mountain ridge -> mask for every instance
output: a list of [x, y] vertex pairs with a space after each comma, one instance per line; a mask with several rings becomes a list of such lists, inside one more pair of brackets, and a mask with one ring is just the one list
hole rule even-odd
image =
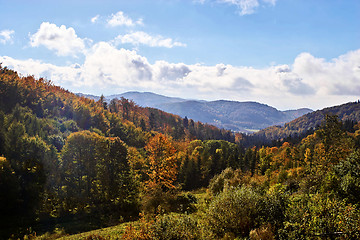
[[[150, 92], [143, 92], [132, 91], [111, 95], [104, 97], [108, 103], [113, 99], [122, 97], [134, 101], [138, 106], [156, 108], [166, 112], [193, 119], [193, 120], [211, 124], [221, 128], [229, 129], [233, 131], [240, 132], [251, 133], [275, 125], [282, 125], [294, 119], [312, 111], [311, 109], [303, 108], [291, 110], [281, 111], [269, 105], [253, 101], [247, 101], [243, 102], [228, 100], [219, 100], [211, 101], [187, 99], [174, 97], [170, 97]], [[85, 94], [78, 94], [78, 95], [97, 100], [101, 97]]]
[[291, 121], [287, 123], [282, 126], [271, 126], [267, 128], [263, 129], [258, 132], [254, 134], [254, 136], [272, 141], [273, 140], [279, 140], [284, 139], [291, 136], [302, 136], [307, 132], [315, 129], [322, 124], [324, 120], [326, 115], [334, 115], [338, 116], [339, 120], [346, 123], [346, 121], [355, 122], [360, 122], [360, 101], [355, 102], [350, 102], [326, 108], [308, 113]]

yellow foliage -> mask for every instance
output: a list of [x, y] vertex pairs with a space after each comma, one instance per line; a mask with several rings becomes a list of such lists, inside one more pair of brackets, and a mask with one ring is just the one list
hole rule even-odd
[[176, 151], [171, 142], [165, 135], [161, 134], [157, 134], [152, 138], [146, 146], [145, 149], [148, 152], [147, 163], [148, 168], [146, 173], [150, 179], [146, 182], [146, 186], [151, 189], [159, 187], [163, 189], [174, 189], [175, 187], [173, 184], [176, 179], [177, 173], [178, 173], [177, 160], [175, 156]]

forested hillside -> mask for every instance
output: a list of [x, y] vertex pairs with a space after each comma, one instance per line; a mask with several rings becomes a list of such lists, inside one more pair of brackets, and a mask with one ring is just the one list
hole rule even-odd
[[[341, 122], [336, 115], [327, 115], [314, 132], [296, 142], [283, 142], [279, 147], [251, 146], [244, 148], [239, 144], [248, 141], [246, 137], [205, 124], [150, 108], [143, 108], [124, 98], [106, 103], [102, 97], [97, 101], [78, 96], [43, 79], [35, 79], [31, 76], [21, 77], [14, 71], [0, 66], [0, 239], [53, 239], [57, 237], [126, 222], [124, 231], [113, 236], [102, 234], [79, 239], [311, 239], [360, 239], [360, 123], [349, 124]], [[353, 115], [358, 104], [353, 103], [346, 114]]]
[[324, 120], [326, 115], [334, 115], [338, 116], [341, 121], [344, 122], [344, 128], [347, 128], [348, 130], [352, 129], [353, 125], [360, 121], [360, 102], [358, 101], [356, 102], [351, 102], [337, 106], [335, 106], [316, 111], [309, 113], [281, 126], [272, 126], [264, 129], [254, 134], [255, 138], [271, 141], [285, 139], [291, 137], [295, 138], [300, 139], [309, 133], [312, 133]]

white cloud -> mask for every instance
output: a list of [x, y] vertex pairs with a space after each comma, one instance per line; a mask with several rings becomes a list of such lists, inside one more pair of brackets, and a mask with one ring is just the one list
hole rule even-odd
[[144, 57], [139, 55], [134, 51], [123, 49], [118, 50], [108, 43], [102, 42], [95, 44], [89, 52], [83, 65], [82, 80], [85, 85], [110, 88], [115, 87], [132, 87], [138, 84], [143, 84], [152, 80], [152, 75], [151, 66]]
[[240, 15], [245, 15], [252, 14], [254, 13], [256, 8], [259, 6], [259, 2], [256, 0], [220, 0], [220, 2], [234, 5], [238, 7], [240, 11]]
[[66, 26], [62, 25], [59, 27], [54, 24], [47, 22], [43, 22], [40, 27], [36, 33], [30, 36], [30, 45], [33, 47], [45, 46], [47, 48], [55, 51], [57, 55], [62, 56], [76, 56], [77, 53], [81, 53], [85, 51], [85, 40], [78, 37], [76, 34], [74, 29], [70, 27], [68, 29]]
[[120, 11], [115, 14], [112, 14], [108, 20], [107, 22], [109, 26], [115, 27], [116, 26], [124, 26], [131, 27], [137, 25], [141, 25], [143, 24], [143, 20], [141, 18], [135, 21], [130, 18], [127, 16], [121, 11]]
[[98, 15], [94, 16], [92, 19], [91, 17], [91, 22], [94, 23], [98, 21], [100, 16], [101, 15]]
[[186, 44], [180, 42], [174, 41], [170, 38], [164, 38], [164, 37], [160, 35], [152, 36], [144, 32], [140, 31], [123, 35], [119, 35], [114, 39], [115, 44], [122, 44], [129, 43], [135, 45], [146, 45], [152, 47], [164, 47], [168, 48], [179, 47], [186, 47]]
[[349, 52], [330, 61], [321, 58], [317, 58], [308, 53], [302, 53], [295, 59], [293, 67], [293, 72], [301, 75], [306, 83], [310, 85], [315, 85], [314, 80], [315, 80], [320, 93], [332, 95], [346, 95], [359, 96], [360, 90], [360, 49]]
[[218, 0], [219, 3], [224, 3], [234, 5], [239, 9], [239, 14], [242, 15], [249, 15], [255, 13], [255, 11], [261, 4], [262, 6], [264, 2], [265, 3], [275, 6], [277, 0], [261, 0], [260, 2], [257, 0]]
[[281, 65], [258, 68], [220, 64], [213, 66], [206, 66], [199, 64], [190, 65], [182, 63], [171, 63], [164, 61], [157, 61], [152, 64], [144, 57], [133, 51], [122, 49], [118, 49], [109, 43], [101, 42], [92, 46], [86, 53], [84, 63], [62, 67], [37, 61], [31, 59], [22, 61], [6, 57], [0, 57], [0, 61], [3, 65], [14, 69], [20, 73], [46, 77], [55, 83], [76, 92], [110, 95], [130, 90], [149, 91], [172, 96], [176, 96], [194, 99], [206, 99], [210, 100], [221, 99], [244, 101], [256, 101], [263, 102], [281, 109], [308, 107], [316, 109], [358, 99], [360, 90], [360, 49], [349, 52], [330, 61], [315, 57], [308, 53], [303, 53], [297, 56], [292, 65]]
[[15, 32], [13, 31], [15, 30], [3, 30], [1, 31], [0, 32], [0, 43], [4, 44], [8, 43], [12, 43], [13, 40], [12, 39]]

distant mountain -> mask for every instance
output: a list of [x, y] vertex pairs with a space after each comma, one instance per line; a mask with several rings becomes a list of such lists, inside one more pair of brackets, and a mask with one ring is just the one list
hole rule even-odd
[[100, 98], [100, 96], [91, 95], [91, 94], [76, 93], [74, 94], [78, 95], [76, 96], [83, 97], [95, 100], [96, 101], [98, 101]]
[[183, 117], [187, 117], [193, 120], [211, 124], [221, 128], [230, 129], [234, 131], [245, 132], [252, 132], [274, 125], [281, 125], [307, 113], [311, 112], [313, 110], [304, 108], [296, 110], [280, 111], [270, 106], [255, 102], [241, 102], [220, 100], [216, 101], [187, 100], [187, 99], [168, 97], [148, 92], [128, 92], [116, 95], [106, 96], [107, 100], [124, 97], [132, 100], [140, 106], [157, 108], [163, 111], [175, 114]]
[[169, 103], [182, 102], [187, 101], [186, 99], [170, 97], [165, 96], [157, 94], [150, 92], [138, 92], [132, 91], [134, 92], [126, 92], [121, 94], [106, 96], [106, 99], [110, 99], [116, 98], [120, 99], [122, 97], [133, 100], [134, 102], [140, 106], [145, 107], [157, 107], [157, 106], [162, 104]]
[[327, 108], [309, 113], [297, 118], [283, 126], [273, 126], [263, 129], [253, 135], [263, 139], [272, 140], [279, 140], [290, 136], [301, 135], [305, 133], [310, 129], [314, 129], [322, 123], [324, 119], [327, 114], [333, 115], [337, 115], [342, 122], [350, 121], [359, 122], [360, 120], [360, 102], [350, 102], [345, 104], [344, 104]]
[[166, 103], [156, 106], [161, 110], [182, 116], [182, 117], [186, 116], [195, 120], [209, 123], [222, 128], [243, 132], [252, 132], [274, 125], [281, 125], [294, 119], [298, 116], [311, 112], [313, 110], [307, 109], [301, 109], [282, 112], [270, 106], [255, 102], [241, 102], [220, 100], [218, 101], [203, 102], [195, 101], [190, 101], [171, 103]]

